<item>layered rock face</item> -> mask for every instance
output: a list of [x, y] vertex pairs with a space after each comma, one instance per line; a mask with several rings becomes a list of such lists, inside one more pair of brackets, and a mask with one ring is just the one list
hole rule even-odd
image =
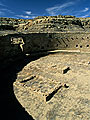
[[81, 32], [85, 31], [83, 32], [89, 32], [90, 28], [90, 18], [76, 18], [73, 16], [68, 16], [70, 15], [64, 16], [59, 15], [57, 16], [44, 16], [40, 17], [42, 16], [36, 17], [36, 18], [32, 20], [28, 20], [24, 26], [24, 24], [20, 24], [19, 27], [18, 31], [19, 30], [23, 31], [38, 32], [47, 32], [45, 33], [52, 32], [69, 32], [67, 31], [74, 32], [72, 31], [76, 32], [79, 31], [77, 32], [83, 31]]
[[89, 32], [90, 28], [90, 18], [77, 18], [73, 16], [68, 16], [70, 15], [64, 16], [59, 15], [57, 16], [40, 16], [33, 19], [28, 20], [22, 19], [5, 18], [0, 18], [0, 30], [15, 30], [21, 32], [21, 31], [36, 32], [65, 32], [70, 31], [70, 32], [74, 31], [78, 31], [81, 32], [79, 31]]
[[90, 18], [77, 18], [73, 16], [63, 16], [60, 15], [56, 16], [40, 16], [30, 20], [21, 19], [5, 18], [0, 18], [0, 30], [16, 30], [20, 32], [22, 31], [35, 32], [61, 32], [72, 31], [70, 32], [75, 31], [82, 31], [86, 32], [85, 31], [89, 32], [90, 28]]

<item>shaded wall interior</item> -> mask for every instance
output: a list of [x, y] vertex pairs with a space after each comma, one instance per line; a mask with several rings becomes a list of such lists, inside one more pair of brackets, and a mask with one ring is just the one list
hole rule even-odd
[[29, 34], [14, 34], [3, 36], [0, 37], [0, 57], [1, 55], [0, 59], [10, 58], [15, 56], [19, 56], [23, 54], [27, 54], [39, 52], [45, 51], [56, 50], [79, 50], [83, 51], [88, 52], [90, 51], [90, 34], [88, 33], [84, 34], [86, 33], [31, 33]]

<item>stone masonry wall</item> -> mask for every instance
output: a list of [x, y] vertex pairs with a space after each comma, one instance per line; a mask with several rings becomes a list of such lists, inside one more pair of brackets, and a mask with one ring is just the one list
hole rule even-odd
[[40, 33], [36, 34], [38, 33], [34, 33], [32, 34], [24, 35], [25, 43], [23, 47], [23, 52], [26, 53], [42, 51], [57, 50], [80, 50], [82, 53], [82, 51], [86, 52], [90, 52], [90, 35], [88, 32], [87, 34], [81, 33]]
[[79, 50], [81, 52], [90, 52], [90, 34], [88, 33], [30, 33], [26, 34], [12, 34], [1, 36], [0, 37], [0, 63], [2, 67], [3, 65], [3, 63], [6, 64], [17, 59], [18, 59], [24, 55], [26, 55], [28, 54], [42, 52], [56, 50], [71, 50], [73, 53], [73, 50]]
[[82, 53], [82, 51], [86, 52], [90, 52], [90, 34], [88, 33], [84, 34], [86, 33], [30, 33], [26, 34], [12, 34], [4, 36], [1, 36], [0, 39], [0, 59], [11, 57], [19, 55], [23, 53], [24, 54], [29, 54], [34, 52], [34, 53], [42, 51], [59, 50], [80, 50]]

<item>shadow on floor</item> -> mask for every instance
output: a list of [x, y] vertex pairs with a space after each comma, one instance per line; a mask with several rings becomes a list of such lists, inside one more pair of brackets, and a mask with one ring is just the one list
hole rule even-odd
[[45, 55], [38, 56], [28, 57], [24, 57], [23, 59], [19, 60], [10, 66], [6, 69], [0, 70], [0, 85], [1, 93], [1, 97], [2, 109], [1, 107], [3, 114], [2, 112], [2, 116], [3, 120], [4, 120], [4, 116], [6, 120], [6, 117], [9, 120], [33, 120], [33, 119], [25, 110], [20, 104], [17, 100], [14, 94], [13, 89], [13, 83], [16, 79], [17, 77], [17, 73], [22, 70], [24, 66], [28, 64], [30, 62], [34, 60], [39, 59], [39, 58], [47, 55], [47, 54]]

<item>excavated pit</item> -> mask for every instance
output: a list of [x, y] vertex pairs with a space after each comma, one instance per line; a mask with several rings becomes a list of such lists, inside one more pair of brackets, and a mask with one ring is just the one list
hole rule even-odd
[[36, 120], [69, 120], [73, 119], [78, 120], [89, 120], [90, 118], [90, 76], [90, 18], [76, 18], [73, 16], [63, 16], [59, 15], [57, 16], [47, 16], [37, 17], [32, 20], [5, 18], [0, 18], [0, 71], [1, 81], [2, 101], [5, 105], [4, 113], [5, 115], [5, 109], [8, 114], [8, 119], [18, 120], [22, 119], [23, 120], [30, 120], [34, 118]]
[[88, 63], [90, 60], [90, 54], [88, 53], [70, 53], [60, 52], [58, 53], [52, 53], [48, 55], [31, 62], [24, 67], [17, 75], [17, 78], [13, 85], [14, 89], [14, 93], [16, 97], [21, 104], [30, 115], [36, 120], [57, 120], [68, 119], [66, 120], [75, 119], [82, 119], [82, 120], [86, 119], [86, 120], [90, 119], [90, 92], [89, 87], [90, 89], [90, 80], [89, 82], [90, 76], [90, 66]]

